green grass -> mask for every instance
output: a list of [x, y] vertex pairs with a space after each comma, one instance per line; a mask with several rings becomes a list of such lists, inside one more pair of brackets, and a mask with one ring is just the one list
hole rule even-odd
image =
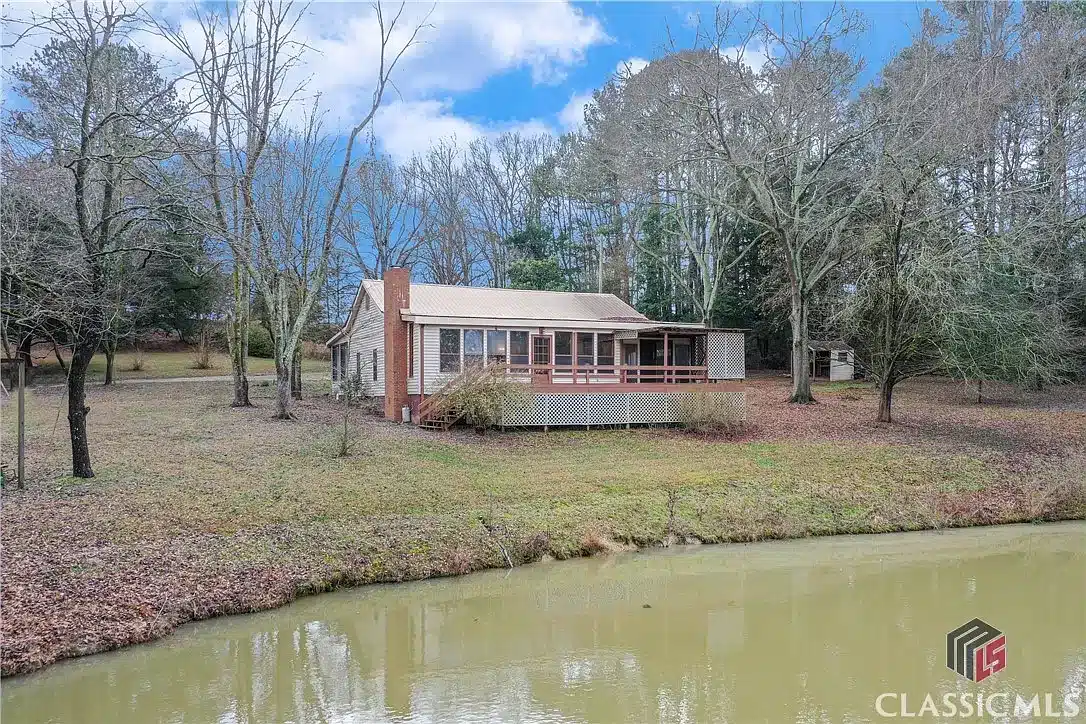
[[[222, 376], [231, 374], [230, 357], [221, 353], [214, 353], [211, 358], [212, 364], [211, 369], [195, 369], [194, 364], [195, 357], [193, 352], [156, 352], [142, 352], [143, 364], [141, 370], [133, 370], [133, 364], [137, 355], [131, 352], [118, 352], [114, 371], [116, 379], [152, 379], [186, 377]], [[56, 382], [63, 381], [64, 374], [54, 357], [42, 360], [35, 369], [35, 381], [40, 382]], [[250, 357], [248, 361], [249, 373], [253, 375], [275, 374], [274, 360]], [[92, 381], [102, 381], [105, 375], [106, 362], [104, 354], [98, 354], [92, 359], [88, 372], [88, 378]], [[302, 359], [303, 374], [328, 372], [330, 363], [324, 360]]]

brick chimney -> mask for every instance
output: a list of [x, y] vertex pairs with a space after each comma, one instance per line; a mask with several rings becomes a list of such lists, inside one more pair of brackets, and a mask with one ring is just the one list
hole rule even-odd
[[391, 267], [386, 270], [384, 276], [384, 331], [385, 419], [402, 422], [402, 407], [407, 404], [408, 398], [407, 390], [409, 341], [409, 324], [402, 319], [401, 310], [410, 307], [410, 269], [398, 267]]

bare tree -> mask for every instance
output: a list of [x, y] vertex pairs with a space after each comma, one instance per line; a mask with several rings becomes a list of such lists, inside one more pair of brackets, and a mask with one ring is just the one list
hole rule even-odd
[[[211, 150], [205, 159], [194, 157], [208, 186], [217, 230], [232, 252], [235, 266], [235, 312], [230, 334], [235, 381], [235, 405], [248, 404], [245, 364], [245, 339], [248, 329], [249, 279], [260, 293], [272, 331], [277, 377], [276, 418], [290, 419], [291, 369], [299, 339], [325, 282], [328, 264], [340, 227], [338, 220], [358, 138], [370, 125], [382, 101], [393, 71], [424, 25], [416, 24], [393, 48], [393, 35], [399, 37], [405, 3], [389, 18], [380, 4], [373, 5], [378, 29], [379, 57], [369, 107], [346, 135], [337, 172], [331, 177], [320, 217], [307, 229], [315, 235], [305, 242], [307, 274], [292, 276], [288, 266], [295, 250], [272, 239], [273, 232], [257, 203], [257, 183], [264, 175], [263, 161], [270, 139], [285, 123], [284, 112], [295, 103], [299, 88], [290, 85], [291, 71], [300, 63], [306, 50], [294, 33], [305, 11], [285, 2], [256, 0], [251, 7], [243, 4], [225, 16], [197, 13], [201, 37], [194, 43], [179, 29], [169, 30], [169, 37], [192, 63], [209, 121]], [[319, 111], [314, 106], [304, 135], [308, 153], [319, 147]], [[309, 173], [301, 170], [300, 177], [311, 178]], [[301, 283], [292, 289], [292, 281]]]
[[73, 353], [68, 372], [68, 416], [72, 448], [73, 476], [93, 477], [87, 429], [86, 375], [91, 359], [109, 328], [109, 316], [120, 273], [140, 255], [145, 259], [170, 251], [159, 244], [160, 235], [142, 233], [146, 228], [160, 223], [163, 215], [176, 206], [176, 170], [171, 163], [178, 151], [177, 135], [187, 114], [177, 101], [173, 83], [163, 81], [153, 60], [127, 44], [129, 33], [143, 25], [136, 11], [108, 1], [96, 8], [88, 2], [59, 8], [43, 23], [55, 37], [26, 64], [13, 69], [17, 92], [31, 104], [29, 110], [12, 111], [7, 130], [71, 172], [70, 213], [62, 218], [77, 242], [59, 248], [64, 257], [63, 293], [68, 340]]
[[463, 158], [454, 138], [437, 142], [422, 158], [415, 158], [413, 172], [420, 180], [427, 205], [423, 230], [423, 244], [420, 254], [425, 274], [430, 281], [440, 284], [469, 285], [476, 283], [481, 277], [480, 263], [482, 255], [471, 225], [467, 188], [470, 184], [464, 169]]
[[353, 260], [366, 278], [380, 278], [388, 267], [412, 267], [417, 260], [426, 222], [427, 206], [423, 199], [421, 181], [415, 172], [415, 165], [397, 166], [390, 156], [378, 152], [376, 139], [370, 136], [368, 153], [359, 161], [347, 190], [348, 197], [347, 204], [353, 212], [345, 217], [349, 247]]
[[[774, 25], [757, 16], [747, 15], [754, 30], [740, 36], [736, 51], [736, 12], [719, 10], [713, 27], [699, 35], [705, 48], [700, 54], [678, 53], [673, 55], [683, 71], [678, 93], [669, 101], [673, 117], [694, 119], [697, 144], [690, 148], [735, 176], [743, 192], [737, 196], [742, 205], [730, 207], [740, 218], [776, 241], [787, 281], [792, 335], [792, 402], [811, 402], [808, 342], [810, 301], [817, 287], [848, 254], [857, 212], [869, 194], [873, 182], [857, 175], [850, 158], [873, 128], [850, 112], [849, 99], [862, 63], [841, 49], [839, 41], [856, 32], [857, 18], [835, 7], [813, 29], [800, 35], [776, 30]], [[755, 72], [742, 58], [747, 48], [755, 46], [773, 49], [764, 66]], [[782, 27], [795, 26], [794, 22], [781, 22]]]

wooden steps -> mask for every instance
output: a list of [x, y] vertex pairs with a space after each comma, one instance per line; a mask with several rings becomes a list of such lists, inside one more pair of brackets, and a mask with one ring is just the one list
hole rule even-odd
[[421, 419], [418, 426], [423, 429], [446, 431], [453, 425], [463, 416], [463, 412], [459, 410], [444, 410], [433, 415]]

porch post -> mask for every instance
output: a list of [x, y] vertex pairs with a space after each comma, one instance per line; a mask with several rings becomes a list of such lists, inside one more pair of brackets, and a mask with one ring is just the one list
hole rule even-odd
[[664, 371], [664, 382], [668, 383], [669, 349], [669, 334], [665, 329], [663, 343], [663, 359], [665, 368]]

